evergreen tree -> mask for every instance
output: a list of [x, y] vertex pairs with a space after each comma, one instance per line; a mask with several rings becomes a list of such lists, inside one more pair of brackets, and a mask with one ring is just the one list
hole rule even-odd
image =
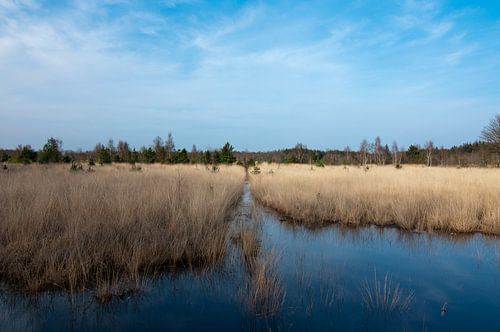
[[176, 163], [189, 163], [189, 159], [188, 156], [187, 151], [184, 147], [183, 149], [177, 152], [175, 160]]
[[151, 148], [147, 148], [143, 147], [141, 150], [141, 158], [142, 162], [147, 163], [154, 163], [155, 161], [155, 153], [153, 149]]
[[1, 156], [0, 158], [0, 162], [5, 162], [9, 161], [10, 157], [8, 154], [3, 151]]
[[234, 151], [233, 145], [232, 147], [228, 141], [222, 148], [220, 152], [220, 163], [231, 164], [235, 162], [236, 161], [236, 157], [233, 154], [233, 149]]
[[206, 150], [204, 154], [204, 164], [210, 164], [212, 162], [212, 158], [211, 154], [209, 150]]
[[136, 148], [134, 148], [131, 154], [130, 159], [130, 163], [133, 164], [137, 163], [139, 160], [139, 153], [134, 149]]
[[63, 142], [55, 138], [52, 137], [47, 140], [47, 142], [44, 146], [39, 156], [39, 162], [41, 163], [60, 162], [62, 158], [61, 147]]
[[419, 147], [416, 145], [410, 145], [406, 153], [406, 155], [410, 163], [419, 163], [421, 160], [421, 156]]
[[216, 150], [213, 153], [213, 158], [212, 163], [215, 164], [219, 164], [220, 162], [220, 152]]
[[19, 145], [16, 150], [13, 160], [15, 162], [26, 164], [29, 164], [37, 160], [37, 153], [32, 149], [30, 145]]
[[191, 152], [191, 163], [195, 164], [199, 162], [198, 149], [197, 151], [196, 145], [193, 144]]
[[108, 149], [104, 147], [99, 151], [98, 160], [100, 164], [109, 164], [112, 162], [112, 158], [109, 149]]
[[109, 149], [104, 146], [103, 144], [99, 143], [95, 145], [94, 151], [94, 155], [96, 159], [101, 165], [106, 164], [108, 164], [112, 162], [112, 158]]

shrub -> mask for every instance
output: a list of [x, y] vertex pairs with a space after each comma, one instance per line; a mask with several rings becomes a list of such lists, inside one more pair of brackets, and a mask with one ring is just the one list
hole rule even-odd
[[109, 149], [105, 148], [102, 148], [99, 152], [98, 156], [99, 162], [101, 165], [105, 164], [109, 164], [112, 162], [111, 155]]
[[10, 157], [7, 153], [3, 152], [2, 153], [2, 154], [0, 158], [0, 162], [5, 162], [9, 161]]
[[323, 161], [321, 160], [316, 160], [315, 165], [315, 166], [319, 167], [323, 167], [321, 168], [325, 167], [325, 165]]
[[245, 160], [245, 163], [247, 167], [251, 167], [256, 165], [256, 163], [254, 159], [250, 158], [247, 160]]
[[83, 165], [80, 163], [73, 160], [72, 162], [71, 160], [71, 164], [70, 171], [83, 171]]
[[32, 149], [30, 145], [24, 145], [26, 146], [19, 145], [16, 150], [15, 157], [14, 155], [13, 161], [19, 163], [25, 164], [29, 164], [37, 160], [37, 153]]
[[134, 162], [134, 164], [132, 164], [131, 169], [131, 171], [138, 171], [138, 172], [142, 171], [142, 167], [141, 166], [137, 166]]

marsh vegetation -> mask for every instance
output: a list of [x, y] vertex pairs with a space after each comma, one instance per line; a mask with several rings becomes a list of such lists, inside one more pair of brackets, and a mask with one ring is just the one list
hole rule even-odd
[[440, 230], [451, 232], [481, 232], [500, 235], [500, 172], [493, 168], [454, 168], [406, 166], [401, 169], [389, 166], [345, 167], [320, 167], [301, 165], [260, 164], [261, 174], [251, 174], [252, 190], [257, 200], [265, 205], [273, 208], [293, 220], [312, 226], [338, 222], [354, 226], [372, 224], [384, 226], [396, 225], [407, 230], [427, 231]]
[[171, 269], [217, 263], [225, 256], [231, 215], [241, 196], [244, 173], [240, 167], [221, 167], [218, 174], [188, 166], [168, 166], [151, 165], [133, 173], [127, 166], [108, 166], [95, 168], [93, 172], [79, 171], [70, 172], [66, 166], [16, 166], [0, 175], [0, 279], [16, 287], [34, 292], [50, 289], [82, 290], [88, 288], [97, 288], [102, 299], [137, 288], [144, 276], [154, 274], [163, 269]]
[[[461, 317], [491, 325], [497, 320], [489, 311], [499, 309], [494, 299], [493, 284], [499, 275], [498, 238], [481, 234], [448, 236], [443, 232], [409, 232], [404, 229], [451, 230], [451, 226], [430, 228], [421, 223], [408, 227], [372, 227], [371, 224], [392, 225], [389, 221], [381, 223], [373, 222], [376, 213], [391, 213], [395, 202], [406, 202], [407, 209], [418, 208], [412, 200], [424, 199], [445, 205], [455, 198], [455, 216], [459, 215], [467, 197], [482, 205], [465, 205], [494, 213], [496, 169], [452, 169], [405, 166], [401, 169], [390, 167], [356, 168], [258, 164], [258, 172], [251, 166], [247, 176], [243, 167], [224, 166], [118, 164], [76, 167], [57, 165], [9, 165], [8, 171], [0, 174], [1, 193], [0, 278], [0, 327], [11, 329], [17, 324], [25, 329], [159, 329], [168, 327], [174, 330], [206, 328], [264, 330], [387, 329], [444, 328], [468, 326]], [[335, 206], [346, 195], [343, 207], [347, 212], [350, 203], [365, 212], [347, 214], [355, 227], [345, 227], [343, 222], [331, 223]], [[274, 202], [293, 204], [291, 210], [283, 210]], [[453, 196], [447, 200], [442, 198], [440, 188]], [[29, 321], [10, 323], [25, 315]], [[349, 196], [349, 188], [362, 197]], [[426, 215], [419, 210], [415, 220]], [[263, 207], [255, 198], [272, 208]], [[464, 287], [457, 290], [457, 281]]]

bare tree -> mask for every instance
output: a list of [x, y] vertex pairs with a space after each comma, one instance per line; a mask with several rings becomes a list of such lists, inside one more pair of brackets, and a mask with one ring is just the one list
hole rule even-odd
[[305, 159], [307, 152], [307, 146], [301, 143], [297, 143], [294, 149], [295, 151], [296, 156], [297, 160], [299, 163], [303, 163]]
[[432, 166], [432, 155], [434, 148], [434, 144], [432, 140], [429, 140], [425, 145], [427, 160], [427, 166]]
[[114, 145], [114, 142], [112, 138], [111, 137], [108, 141], [107, 147], [109, 151], [109, 154], [112, 160], [114, 160], [114, 156], [116, 155], [116, 149]]
[[492, 119], [491, 119], [488, 125], [484, 127], [481, 133], [481, 139], [493, 145], [494, 149], [496, 150], [497, 158], [497, 167], [500, 167], [500, 114], [498, 114]]
[[129, 145], [126, 141], [119, 140], [117, 147], [117, 151], [118, 155], [120, 161], [125, 162], [129, 162], [131, 158], [131, 153]]
[[112, 155], [115, 151], [114, 142], [112, 138], [111, 137], [108, 141], [107, 147], [109, 150]]
[[344, 149], [346, 163], [350, 164], [350, 160], [351, 150], [349, 146], [346, 146]]
[[444, 146], [441, 146], [439, 149], [439, 161], [441, 166], [443, 166], [444, 165], [445, 155], [446, 152]]
[[157, 136], [153, 141], [155, 154], [156, 160], [160, 162], [164, 162], [165, 160], [166, 150], [163, 145], [163, 139], [162, 141], [161, 137]]
[[391, 148], [392, 158], [393, 156], [393, 162], [395, 165], [400, 164], [400, 160], [401, 160], [400, 156], [399, 149], [398, 145], [396, 141], [393, 141]]
[[173, 136], [171, 132], [169, 132], [165, 144], [165, 150], [167, 159], [169, 159], [172, 157], [175, 150], [175, 144], [173, 138]]
[[362, 165], [366, 165], [368, 162], [368, 156], [370, 145], [366, 139], [365, 139], [361, 142], [360, 146], [360, 150], [362, 162]]
[[368, 162], [369, 164], [373, 164], [375, 155], [375, 144], [373, 143], [369, 143], [368, 146]]

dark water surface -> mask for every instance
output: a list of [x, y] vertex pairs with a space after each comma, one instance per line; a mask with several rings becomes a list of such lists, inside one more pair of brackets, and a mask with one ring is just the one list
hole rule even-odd
[[[71, 295], [62, 293], [29, 297], [6, 290], [0, 290], [0, 331], [46, 330], [185, 330], [190, 331], [267, 330], [299, 331], [352, 330], [393, 330], [500, 331], [500, 238], [481, 235], [456, 236], [404, 232], [397, 229], [370, 227], [351, 229], [335, 225], [319, 229], [311, 230], [282, 221], [274, 212], [254, 205], [247, 186], [237, 223], [260, 223], [262, 252], [277, 256], [276, 270], [285, 294], [284, 306], [273, 316], [257, 315], [249, 308], [246, 289], [248, 274], [236, 245], [232, 244], [224, 265], [214, 270], [170, 273], [148, 283], [143, 293], [102, 305], [90, 294]], [[401, 303], [411, 294], [415, 294], [407, 308], [383, 311], [382, 307], [369, 307], [364, 304], [363, 285], [373, 286], [378, 281], [383, 289], [385, 276], [393, 282], [388, 289], [394, 290], [398, 283], [401, 294]]]

